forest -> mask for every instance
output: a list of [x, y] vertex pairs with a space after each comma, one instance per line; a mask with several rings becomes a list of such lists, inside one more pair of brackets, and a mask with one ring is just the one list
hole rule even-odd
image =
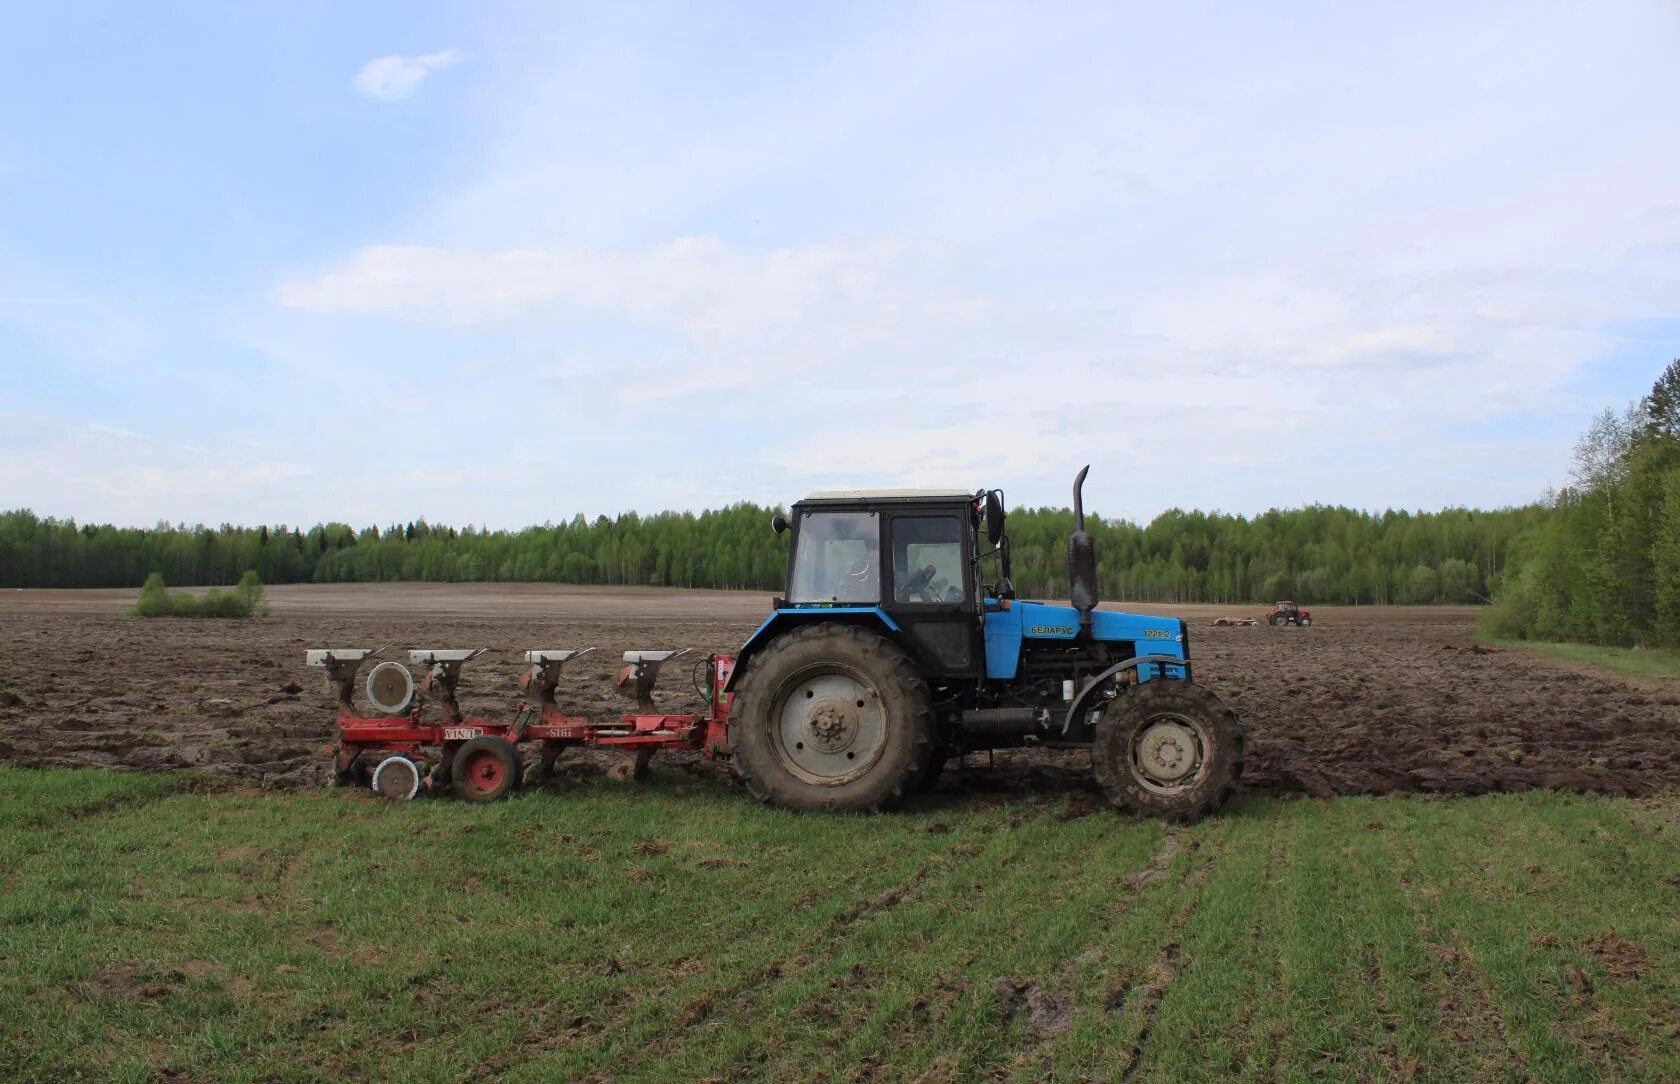
[[[160, 524], [146, 529], [38, 517], [29, 511], [0, 512], [0, 587], [134, 587], [156, 572], [171, 586], [234, 584], [251, 569], [265, 582], [504, 581], [780, 590], [785, 572], [787, 538], [770, 530], [771, 509], [744, 502], [721, 510], [583, 518], [511, 531], [412, 523], [354, 528], [347, 525], [216, 527]], [[1381, 512], [1318, 506], [1246, 516], [1169, 510], [1144, 525], [1095, 517], [1087, 522], [1096, 542], [1103, 598], [1155, 602], [1267, 603], [1283, 597], [1314, 604], [1486, 603], [1498, 586], [1515, 539], [1554, 512], [1538, 505], [1495, 511]], [[1023, 597], [1058, 597], [1066, 593], [1065, 551], [1073, 514], [1066, 508], [1022, 508], [1009, 514], [1015, 585]]]
[[[1371, 511], [1319, 505], [1247, 516], [1170, 509], [1144, 525], [1094, 515], [1088, 525], [1096, 543], [1103, 598], [1119, 601], [1244, 604], [1291, 598], [1307, 603], [1378, 604], [1489, 603], [1487, 630], [1496, 637], [1680, 647], [1680, 360], [1674, 361], [1639, 402], [1599, 415], [1577, 444], [1571, 483], [1531, 505], [1493, 510]], [[171, 585], [232, 585], [254, 570], [263, 582], [505, 581], [775, 590], [782, 588], [787, 540], [768, 526], [774, 509], [744, 502], [714, 511], [583, 517], [510, 531], [411, 523], [355, 528], [343, 523], [259, 526], [165, 524], [140, 528], [40, 517], [25, 509], [0, 513], [0, 587], [137, 587], [155, 572]], [[1067, 508], [1015, 508], [1008, 519], [1017, 591], [1025, 597], [1060, 597], [1066, 593], [1065, 548], [1073, 517]]]
[[1572, 640], [1615, 645], [1680, 646], [1680, 359], [1668, 364], [1648, 395], [1620, 412], [1607, 410], [1597, 417], [1576, 445], [1572, 484], [1548, 496], [1539, 522], [1514, 542], [1486, 624], [1493, 635], [1519, 639]]

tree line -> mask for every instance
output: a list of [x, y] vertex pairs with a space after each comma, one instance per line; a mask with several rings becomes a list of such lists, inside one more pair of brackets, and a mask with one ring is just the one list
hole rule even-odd
[[1680, 646], [1680, 361], [1669, 363], [1647, 396], [1620, 412], [1607, 410], [1597, 417], [1576, 445], [1571, 485], [1547, 496], [1541, 521], [1517, 539], [1486, 625], [1496, 636], [1623, 645]]
[[[743, 502], [720, 510], [573, 519], [511, 531], [437, 526], [423, 521], [355, 529], [348, 525], [217, 527], [160, 524], [144, 529], [39, 517], [28, 511], [0, 512], [0, 585], [11, 587], [134, 587], [156, 572], [172, 585], [229, 585], [251, 570], [266, 584], [306, 582], [497, 581], [778, 590], [783, 587], [788, 539], [768, 527], [774, 509]], [[1317, 506], [1247, 516], [1169, 510], [1145, 525], [1088, 516], [1097, 551], [1102, 594], [1105, 599], [1177, 603], [1266, 603], [1286, 597], [1307, 603], [1389, 604], [1486, 602], [1504, 576], [1514, 540], [1556, 512], [1550, 504], [1492, 511], [1384, 512]], [[1022, 508], [1009, 514], [1014, 583], [1022, 597], [1060, 597], [1067, 592], [1065, 553], [1073, 515], [1066, 508]]]

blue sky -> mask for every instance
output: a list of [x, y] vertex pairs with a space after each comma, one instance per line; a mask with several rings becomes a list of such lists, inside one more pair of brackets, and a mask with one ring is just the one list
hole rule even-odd
[[5, 5], [0, 17], [0, 505], [85, 520], [385, 523], [416, 518], [507, 526], [600, 513], [785, 501], [829, 485], [1005, 486], [1014, 504], [1063, 503], [1073, 471], [1092, 462], [1088, 502], [1106, 514], [1143, 519], [1171, 505], [1242, 512], [1321, 501], [1372, 508], [1519, 503], [1566, 479], [1570, 445], [1595, 411], [1639, 396], [1680, 348], [1680, 120], [1670, 85], [1680, 14], [1674, 4], [1266, 5], [1233, 15], [1231, 5], [292, 4]]

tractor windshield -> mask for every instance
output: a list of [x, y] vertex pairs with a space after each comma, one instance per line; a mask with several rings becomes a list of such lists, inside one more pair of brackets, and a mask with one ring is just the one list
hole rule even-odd
[[801, 516], [793, 573], [790, 580], [788, 602], [793, 603], [879, 604], [881, 600], [880, 554], [880, 528], [878, 516], [872, 512], [806, 512]]

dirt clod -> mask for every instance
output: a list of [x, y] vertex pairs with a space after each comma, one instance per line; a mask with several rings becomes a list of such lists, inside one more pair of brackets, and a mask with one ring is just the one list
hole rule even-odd
[[995, 984], [1006, 1024], [1024, 1012], [1028, 1015], [1028, 1027], [1034, 1036], [1041, 1039], [1065, 1030], [1072, 1025], [1074, 1007], [1072, 999], [1068, 995], [1008, 976], [1001, 976]]
[[1612, 980], [1623, 981], [1644, 975], [1651, 968], [1651, 959], [1646, 949], [1637, 942], [1619, 937], [1613, 928], [1607, 934], [1587, 938], [1584, 948], [1599, 964]]
[[1061, 810], [1052, 816], [1057, 823], [1065, 823], [1092, 815], [1104, 811], [1105, 806], [1098, 802], [1087, 799], [1076, 799], [1071, 801]]

